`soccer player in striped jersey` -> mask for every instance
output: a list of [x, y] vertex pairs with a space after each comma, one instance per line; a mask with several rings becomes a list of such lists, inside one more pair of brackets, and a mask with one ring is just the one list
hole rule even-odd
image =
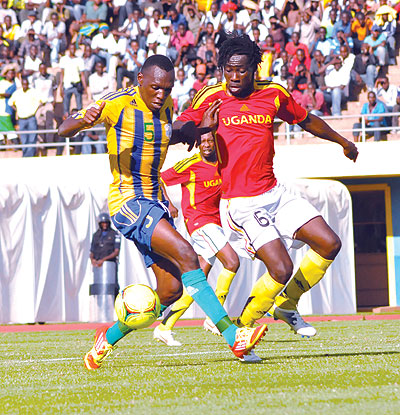
[[[290, 124], [299, 124], [303, 129], [320, 138], [337, 143], [343, 147], [344, 155], [355, 162], [358, 154], [356, 146], [331, 128], [325, 121], [307, 111], [295, 102], [290, 93], [280, 85], [267, 81], [259, 82], [254, 79], [262, 55], [260, 49], [247, 35], [232, 35], [220, 47], [218, 66], [223, 69], [226, 82], [202, 88], [193, 99], [191, 107], [178, 117], [176, 124], [192, 121], [199, 125], [207, 108], [214, 103], [219, 102], [219, 123], [216, 132], [216, 146], [222, 180], [222, 198], [227, 204], [225, 215], [221, 210], [221, 217], [223, 224], [245, 242], [249, 254], [263, 261], [268, 271], [257, 280], [237, 323], [250, 327], [272, 307], [271, 314], [287, 323], [296, 333], [311, 337], [317, 332], [303, 320], [297, 310], [297, 305], [301, 295], [319, 282], [340, 250], [341, 241], [315, 208], [307, 201], [291, 194], [276, 180], [273, 169], [274, 146], [273, 123], [276, 116]], [[293, 264], [286, 250], [300, 244], [307, 243], [310, 249], [293, 275]]]
[[[145, 61], [138, 76], [138, 86], [121, 90], [107, 95], [87, 108], [67, 118], [59, 127], [59, 135], [72, 136], [82, 130], [103, 122], [106, 126], [108, 151], [113, 180], [109, 192], [109, 211], [114, 225], [126, 238], [132, 240], [143, 256], [146, 266], [153, 269], [157, 282], [157, 290], [163, 310], [182, 295], [182, 282], [188, 292], [218, 328], [236, 356], [242, 358], [251, 351], [267, 330], [266, 324], [251, 330], [238, 329], [232, 322], [219, 302], [200, 267], [197, 256], [190, 244], [175, 230], [160, 185], [160, 170], [163, 164], [169, 144], [180, 142], [188, 143], [191, 148], [196, 138], [216, 125], [217, 102], [209, 108], [198, 130], [192, 122], [180, 123], [177, 129], [172, 126], [172, 116], [173, 104], [170, 95], [174, 82], [174, 67], [169, 59], [161, 55], [153, 55]], [[103, 327], [96, 331], [94, 345], [84, 358], [85, 365], [88, 370], [98, 369], [114, 348], [115, 344], [132, 330], [118, 320], [111, 328]]]

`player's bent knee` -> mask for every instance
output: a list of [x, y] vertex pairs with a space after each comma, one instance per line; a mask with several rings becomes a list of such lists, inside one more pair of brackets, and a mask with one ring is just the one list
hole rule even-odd
[[275, 265], [273, 269], [269, 269], [269, 272], [273, 279], [282, 284], [286, 284], [288, 282], [292, 275], [293, 271], [293, 265], [292, 263], [288, 263], [286, 264], [282, 262], [281, 264]]
[[179, 268], [182, 274], [183, 273], [200, 268], [197, 255], [192, 247], [189, 243], [185, 241], [179, 248], [179, 252], [175, 260], [177, 261]]
[[240, 262], [238, 258], [230, 258], [223, 264], [224, 266], [224, 268], [232, 272], [236, 273], [240, 265]]

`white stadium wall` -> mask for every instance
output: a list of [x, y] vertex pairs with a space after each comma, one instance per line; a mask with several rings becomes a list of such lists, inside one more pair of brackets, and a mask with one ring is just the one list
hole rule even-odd
[[[100, 212], [107, 211], [107, 195], [110, 176], [107, 155], [78, 156], [23, 159], [3, 159], [0, 166], [0, 323], [17, 323], [90, 321], [89, 304], [89, 285], [94, 281], [89, 256], [91, 237], [98, 227], [97, 217]], [[322, 282], [303, 297], [300, 303], [300, 311], [305, 314], [315, 314], [352, 313], [356, 311], [354, 258], [351, 201], [347, 188], [338, 182], [326, 180], [289, 180], [285, 178], [286, 185], [312, 202], [342, 239], [343, 248]], [[264, 266], [259, 262], [243, 257], [226, 304], [229, 314], [233, 316], [239, 314], [254, 282], [264, 271]], [[121, 286], [139, 282], [155, 286], [155, 278], [151, 271], [145, 268], [141, 257], [133, 243], [122, 238], [119, 268], [119, 281]], [[189, 155], [186, 151], [176, 150], [169, 153], [165, 168]], [[205, 314], [194, 304], [184, 316], [188, 318], [201, 317]], [[179, 207], [180, 193], [179, 185], [168, 189], [172, 199]], [[307, 248], [290, 251], [296, 266]], [[218, 263], [210, 274], [210, 281], [213, 286], [220, 267]], [[179, 231], [187, 237], [181, 215], [176, 223]]]

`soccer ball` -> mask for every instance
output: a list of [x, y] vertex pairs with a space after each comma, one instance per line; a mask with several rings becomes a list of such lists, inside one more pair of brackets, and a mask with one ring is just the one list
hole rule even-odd
[[121, 291], [116, 298], [115, 303], [115, 309], [118, 319], [127, 326], [132, 329], [139, 329], [149, 327], [154, 322], [155, 322], [160, 313], [160, 309], [161, 305], [160, 300], [156, 292], [148, 286], [141, 284], [134, 284], [128, 286]]

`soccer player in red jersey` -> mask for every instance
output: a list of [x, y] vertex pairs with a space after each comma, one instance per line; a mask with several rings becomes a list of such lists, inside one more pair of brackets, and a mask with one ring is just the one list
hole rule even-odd
[[[352, 161], [356, 161], [358, 153], [356, 146], [331, 128], [324, 120], [310, 113], [296, 103], [288, 91], [280, 85], [267, 81], [255, 82], [255, 75], [261, 60], [261, 50], [247, 35], [233, 35], [220, 46], [218, 66], [223, 68], [226, 82], [203, 88], [194, 98], [191, 107], [178, 117], [176, 124], [192, 121], [199, 125], [207, 108], [214, 102], [219, 102], [219, 122], [216, 134], [216, 143], [222, 180], [222, 197], [226, 202], [225, 222], [236, 235], [244, 240], [249, 253], [264, 262], [268, 270], [255, 284], [237, 323], [250, 327], [272, 307], [274, 317], [286, 321], [296, 333], [310, 337], [317, 333], [313, 327], [304, 322], [296, 308], [301, 295], [319, 282], [341, 248], [341, 241], [315, 208], [307, 201], [293, 195], [277, 182], [273, 169], [274, 146], [273, 123], [276, 116], [290, 124], [297, 124], [315, 136], [337, 143], [343, 147], [344, 155]], [[295, 247], [305, 242], [310, 248], [293, 276], [293, 264], [287, 251], [291, 247]]]
[[[221, 194], [221, 178], [217, 168], [217, 161], [213, 134], [209, 133], [201, 136], [200, 152], [188, 158], [183, 159], [167, 170], [161, 173], [162, 182], [167, 186], [180, 184], [182, 193], [181, 207], [187, 229], [192, 241], [192, 245], [199, 257], [200, 265], [207, 277], [216, 259], [221, 261], [223, 268], [218, 277], [215, 291], [219, 301], [223, 305], [226, 299], [230, 286], [240, 264], [238, 256], [229, 244], [221, 225], [219, 206]], [[184, 294], [173, 306], [160, 325], [155, 328], [153, 337], [163, 342], [169, 346], [181, 346], [181, 343], [174, 339], [172, 330], [177, 321], [191, 305], [193, 300], [184, 289]], [[204, 323], [204, 328], [215, 334], [221, 335], [215, 325], [207, 318]], [[178, 211], [169, 198], [164, 187], [164, 193], [169, 203], [169, 207], [172, 217], [178, 217]]]

